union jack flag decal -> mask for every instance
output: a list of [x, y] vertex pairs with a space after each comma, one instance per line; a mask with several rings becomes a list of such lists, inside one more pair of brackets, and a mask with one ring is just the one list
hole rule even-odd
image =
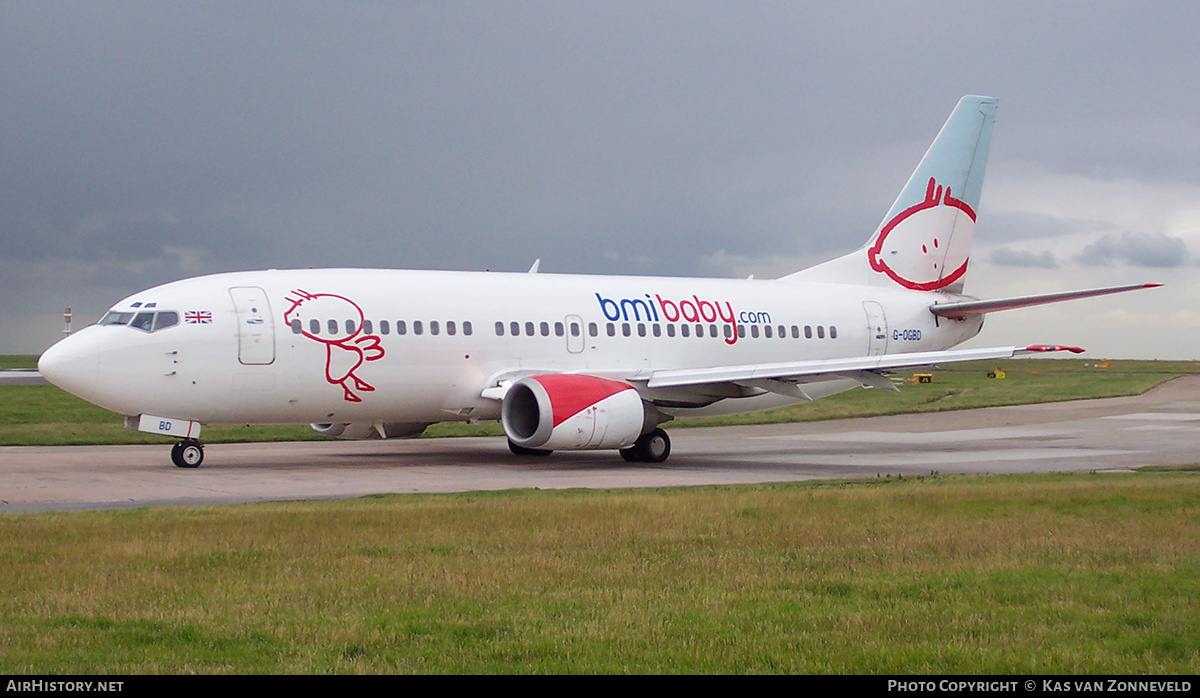
[[212, 316], [211, 312], [205, 311], [187, 311], [184, 316], [186, 324], [210, 324], [212, 320]]

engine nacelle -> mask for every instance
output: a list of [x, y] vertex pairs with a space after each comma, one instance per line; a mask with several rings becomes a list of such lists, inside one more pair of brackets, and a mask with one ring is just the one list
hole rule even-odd
[[316, 432], [327, 436], [358, 440], [372, 439], [412, 438], [420, 435], [428, 425], [423, 423], [379, 422], [360, 422], [356, 423], [315, 423], [308, 425]]
[[620, 449], [630, 447], [640, 436], [657, 423], [657, 411], [645, 405], [636, 390], [626, 383], [586, 375], [544, 374], [521, 378], [510, 387], [503, 400], [501, 414], [504, 431], [512, 442], [523, 448], [550, 450]]

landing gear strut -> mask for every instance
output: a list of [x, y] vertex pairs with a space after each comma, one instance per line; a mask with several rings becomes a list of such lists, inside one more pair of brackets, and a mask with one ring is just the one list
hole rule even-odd
[[639, 437], [632, 447], [620, 450], [621, 457], [626, 461], [635, 462], [662, 463], [667, 459], [671, 449], [670, 440], [666, 432], [659, 427], [652, 431]]
[[185, 439], [178, 442], [172, 447], [171, 456], [172, 461], [177, 467], [184, 468], [196, 468], [202, 463], [204, 456], [202, 444], [198, 440], [192, 439]]

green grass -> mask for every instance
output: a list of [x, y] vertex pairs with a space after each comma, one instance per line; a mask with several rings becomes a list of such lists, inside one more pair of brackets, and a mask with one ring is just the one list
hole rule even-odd
[[[832, 397], [774, 410], [726, 417], [675, 420], [667, 424], [668, 428], [805, 421], [913, 412], [923, 412], [1139, 394], [1179, 374], [1200, 372], [1200, 362], [1115, 361], [1107, 369], [1090, 367], [1093, 361], [1040, 359], [958, 365], [952, 370], [937, 370], [932, 384], [901, 384], [899, 394], [884, 391], [856, 389]], [[0, 446], [39, 445], [162, 443], [162, 437], [123, 430], [121, 417], [47, 385], [0, 385]], [[304, 425], [206, 425], [203, 435], [206, 442], [285, 441], [325, 439]], [[502, 435], [499, 423], [473, 424], [449, 422], [431, 426], [424, 434], [429, 437]], [[1009, 372], [1006, 379], [989, 379], [985, 375], [998, 365]], [[34, 357], [2, 357], [15, 364]]]
[[[163, 437], [124, 430], [122, 416], [91, 404], [50, 385], [0, 385], [0, 446], [31, 445], [111, 444], [164, 443]], [[205, 441], [211, 443], [255, 441], [291, 441], [323, 438], [305, 425], [214, 425], [205, 427], [203, 435]]]
[[1191, 472], [887, 479], [872, 481], [626, 491], [516, 491], [451, 495], [378, 496], [345, 501], [0, 516], [0, 673], [78, 674], [163, 672], [704, 673], [1194, 674], [1200, 670], [1200, 480]]
[[0, 370], [19, 369], [29, 369], [36, 368], [39, 355], [0, 355]]

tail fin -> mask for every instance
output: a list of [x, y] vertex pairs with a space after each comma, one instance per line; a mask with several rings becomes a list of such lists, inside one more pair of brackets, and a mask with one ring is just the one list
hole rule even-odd
[[915, 290], [937, 290], [957, 293], [962, 291], [987, 160], [997, 100], [989, 97], [966, 96], [961, 99], [874, 234], [864, 247], [855, 252], [783, 278], [789, 280], [815, 280], [881, 286], [895, 286]]

